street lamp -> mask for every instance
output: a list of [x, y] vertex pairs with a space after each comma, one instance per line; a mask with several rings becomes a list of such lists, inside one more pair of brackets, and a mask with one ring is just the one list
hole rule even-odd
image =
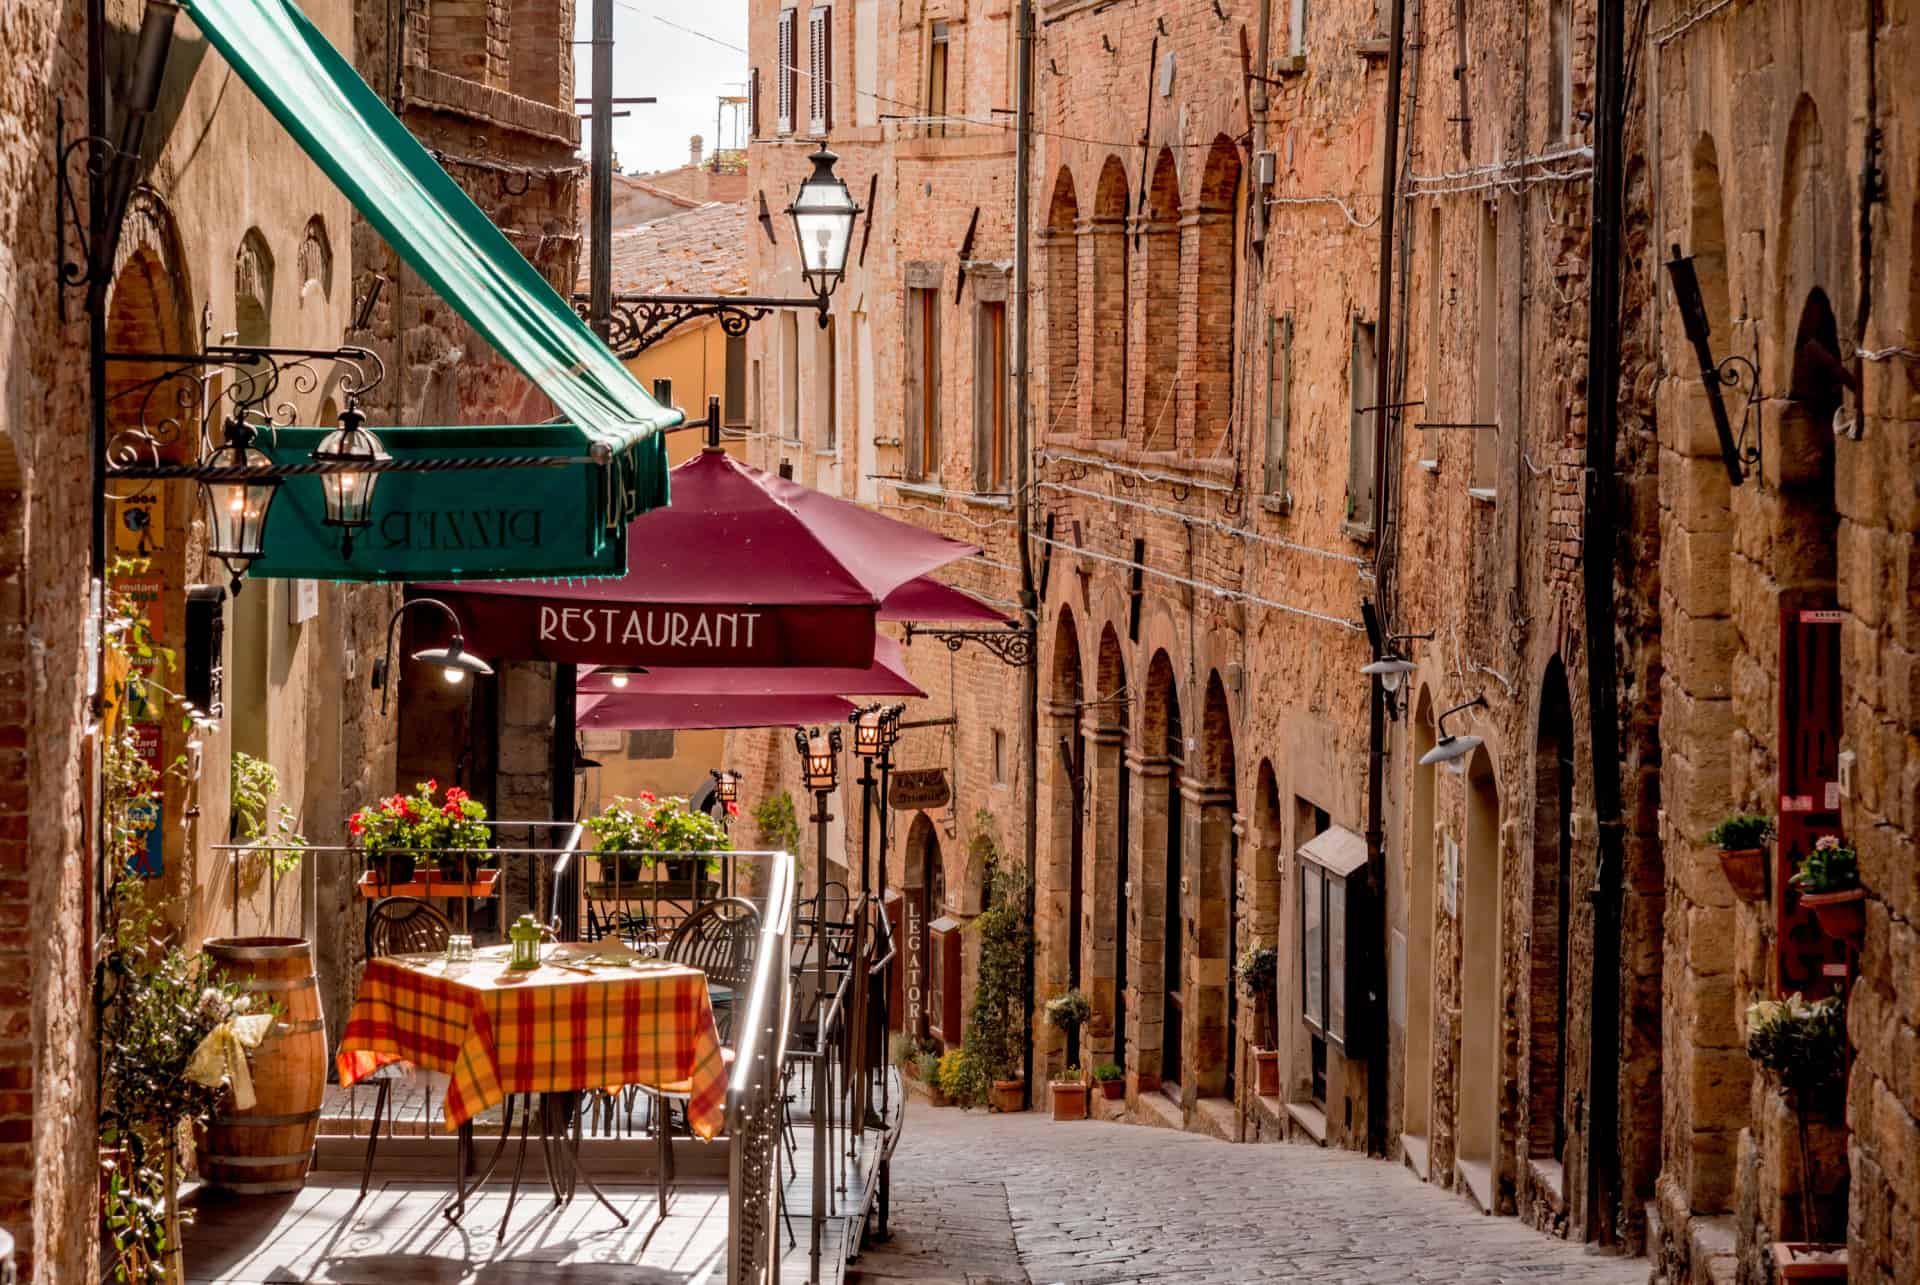
[[[203, 481], [200, 486], [208, 508], [210, 533], [208, 554], [224, 563], [232, 578], [231, 589], [236, 596], [242, 591], [242, 577], [253, 562], [264, 557], [263, 540], [268, 510], [281, 484], [278, 476], [268, 474], [256, 477], [235, 477], [220, 481]], [[270, 470], [274, 463], [266, 453], [252, 446], [256, 430], [242, 417], [237, 415], [226, 422], [226, 443], [208, 458], [208, 471]]]
[[382, 692], [381, 713], [386, 714], [388, 707], [389, 675], [399, 621], [405, 612], [415, 607], [426, 606], [434, 608], [445, 614], [454, 629], [447, 647], [422, 649], [411, 654], [413, 660], [442, 667], [444, 679], [450, 684], [458, 684], [468, 675], [490, 675], [495, 671], [481, 658], [466, 651], [458, 617], [451, 607], [436, 598], [415, 598], [403, 602], [390, 618], [387, 644], [384, 654], [375, 661], [371, 677], [371, 688]]
[[1397, 720], [1399, 716], [1398, 704], [1395, 697], [1407, 675], [1417, 670], [1416, 664], [1390, 651], [1383, 654], [1377, 659], [1361, 668], [1361, 673], [1378, 679], [1384, 694], [1385, 711], [1390, 719]]
[[325, 508], [324, 525], [343, 529], [342, 556], [351, 557], [355, 531], [371, 525], [372, 502], [379, 475], [371, 466], [391, 459], [378, 437], [363, 427], [365, 417], [351, 397], [339, 417], [339, 427], [326, 435], [311, 453], [315, 463], [347, 466], [341, 471], [321, 474]]
[[817, 727], [809, 731], [795, 730], [796, 747], [802, 757], [804, 785], [818, 796], [833, 792], [838, 787], [838, 756], [842, 746], [842, 738], [838, 727], [825, 734]]
[[646, 674], [649, 670], [640, 666], [601, 666], [594, 672], [606, 675], [612, 688], [623, 690], [628, 687], [633, 676]]
[[802, 183], [787, 211], [793, 220], [803, 275], [820, 303], [820, 327], [827, 326], [826, 302], [843, 276], [851, 243], [852, 226], [860, 210], [843, 180], [833, 173], [838, 156], [823, 146], [810, 155], [815, 171]]
[[724, 805], [736, 805], [738, 798], [738, 789], [741, 779], [740, 774], [732, 770], [718, 769], [711, 769], [709, 774], [713, 777], [715, 798]]
[[879, 703], [855, 711], [848, 717], [854, 729], [854, 751], [865, 759], [871, 760], [881, 752], [885, 736], [885, 710]]

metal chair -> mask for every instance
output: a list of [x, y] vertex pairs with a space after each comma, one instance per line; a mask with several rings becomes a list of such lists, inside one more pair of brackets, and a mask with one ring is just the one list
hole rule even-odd
[[[751, 987], [760, 933], [761, 912], [751, 902], [740, 898], [725, 898], [703, 904], [681, 924], [667, 946], [667, 960], [702, 970], [706, 975], [725, 1058], [731, 1060], [732, 1000]], [[692, 1086], [683, 1082], [659, 1086], [639, 1086], [650, 1099], [649, 1124], [656, 1137], [660, 1216], [664, 1219], [673, 1177], [672, 1104], [690, 1102]]]
[[[366, 959], [398, 954], [431, 953], [445, 950], [451, 934], [451, 922], [438, 910], [423, 899], [397, 896], [380, 899], [369, 911], [364, 938]], [[360, 1197], [364, 1197], [369, 1188], [382, 1118], [388, 1109], [392, 1079], [411, 1070], [410, 1063], [398, 1062], [385, 1065], [368, 1078], [376, 1086], [376, 1099], [364, 1163]]]

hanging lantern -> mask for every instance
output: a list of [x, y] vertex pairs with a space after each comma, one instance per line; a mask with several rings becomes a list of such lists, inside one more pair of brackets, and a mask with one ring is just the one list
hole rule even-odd
[[859, 209], [845, 183], [832, 172], [838, 157], [823, 146], [810, 156], [815, 171], [803, 182], [787, 211], [793, 219], [803, 274], [818, 298], [825, 300], [834, 290], [844, 273], [851, 242], [851, 230]]
[[[278, 475], [264, 472], [261, 476], [201, 482], [209, 517], [209, 555], [222, 561], [232, 577], [231, 590], [236, 596], [242, 589], [242, 578], [252, 563], [264, 557], [263, 542], [268, 510], [282, 481]], [[271, 458], [251, 445], [255, 429], [237, 416], [226, 424], [226, 444], [212, 453], [207, 462], [208, 471], [269, 470], [274, 466]]]
[[906, 707], [904, 703], [898, 703], [885, 708], [882, 714], [882, 751], [890, 752], [897, 743], [901, 732], [901, 720]]
[[885, 719], [883, 707], [876, 704], [857, 711], [848, 718], [854, 729], [854, 749], [862, 758], [872, 759], [882, 751], [885, 734]]
[[740, 775], [732, 770], [712, 769], [711, 774], [713, 779], [715, 798], [724, 805], [737, 804]]
[[842, 743], [839, 729], [835, 728], [825, 735], [818, 727], [809, 731], [795, 730], [796, 746], [802, 758], [802, 775], [805, 788], [816, 793], [834, 792], [838, 784], [838, 755]]
[[391, 459], [378, 437], [362, 427], [365, 417], [351, 400], [339, 416], [339, 427], [325, 436], [311, 454], [316, 463], [361, 466], [321, 474], [326, 525], [343, 529], [342, 547], [344, 555], [351, 557], [354, 531], [371, 525], [372, 502], [379, 474], [368, 466]]

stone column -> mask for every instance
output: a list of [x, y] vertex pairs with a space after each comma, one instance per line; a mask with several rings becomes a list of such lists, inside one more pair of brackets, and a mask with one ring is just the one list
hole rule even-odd
[[1087, 784], [1083, 824], [1087, 827], [1084, 866], [1083, 986], [1092, 1003], [1093, 1015], [1085, 1037], [1088, 1062], [1122, 1061], [1125, 1033], [1115, 1029], [1116, 1000], [1120, 829], [1118, 811], [1125, 736], [1119, 728], [1085, 728], [1086, 760], [1083, 771]]
[[1164, 923], [1169, 793], [1172, 783], [1172, 761], [1164, 755], [1139, 756], [1129, 752], [1125, 767], [1134, 774], [1131, 796], [1128, 913], [1129, 988], [1127, 1002], [1129, 1060], [1125, 1064], [1132, 1092], [1152, 1091], [1160, 1086], [1164, 1011], [1164, 970], [1167, 933], [1179, 930]]
[[1185, 864], [1181, 901], [1186, 945], [1183, 978], [1186, 1065], [1191, 1068], [1182, 1087], [1188, 1105], [1197, 1098], [1224, 1096], [1232, 1051], [1228, 1046], [1228, 993], [1231, 965], [1228, 955], [1230, 916], [1234, 913], [1232, 880], [1233, 796], [1230, 785], [1182, 780], [1181, 787], [1185, 801], [1186, 848], [1193, 855]]

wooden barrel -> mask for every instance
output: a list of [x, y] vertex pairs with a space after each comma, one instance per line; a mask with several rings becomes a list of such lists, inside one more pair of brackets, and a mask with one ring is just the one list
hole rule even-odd
[[198, 1158], [201, 1177], [211, 1185], [245, 1195], [300, 1191], [310, 1168], [326, 1080], [326, 1044], [310, 942], [281, 936], [208, 939], [202, 948], [214, 966], [213, 976], [255, 996], [255, 1005], [272, 1005], [279, 1015], [271, 1032], [251, 1054], [250, 1067], [256, 1102], [247, 1112], [235, 1111], [229, 1095], [204, 1135]]

